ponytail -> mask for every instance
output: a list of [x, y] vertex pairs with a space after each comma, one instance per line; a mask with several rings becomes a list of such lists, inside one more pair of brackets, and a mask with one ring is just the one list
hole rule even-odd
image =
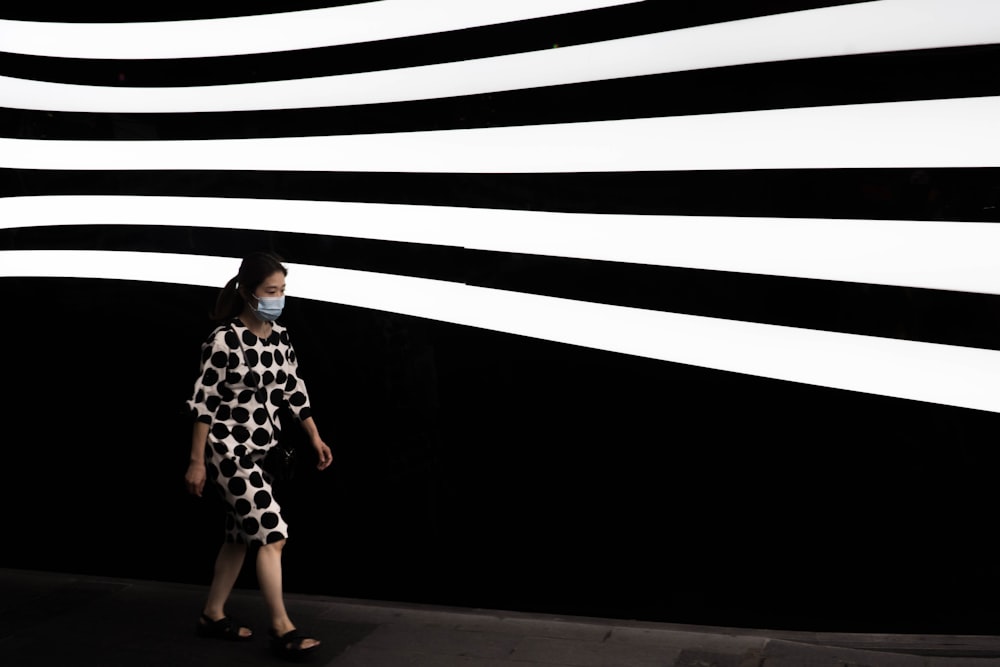
[[211, 314], [211, 318], [218, 322], [222, 322], [237, 316], [242, 310], [244, 306], [244, 299], [237, 289], [238, 279], [238, 275], [229, 280], [226, 284], [220, 291], [218, 295], [214, 310]]

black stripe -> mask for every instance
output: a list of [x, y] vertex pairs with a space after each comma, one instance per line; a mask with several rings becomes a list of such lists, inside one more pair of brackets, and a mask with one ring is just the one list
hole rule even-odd
[[63, 139], [207, 139], [354, 134], [456, 129], [641, 118], [802, 107], [1000, 95], [1000, 45], [885, 53], [756, 64], [428, 100], [324, 108], [192, 113], [89, 113], [0, 109], [0, 135], [9, 137]]
[[[373, 0], [241, 0], [237, 2], [149, 2], [103, 6], [93, 3], [67, 3], [60, 0], [55, 1], [35, 0], [30, 3], [13, 4], [0, 9], [0, 18], [33, 21], [72, 22], [79, 23], [98, 22], [119, 23], [129, 22], [186, 20], [233, 17], [305, 10], [347, 5], [366, 4]], [[641, 12], [648, 17], [658, 17], [675, 28], [816, 8], [865, 3], [874, 0], [756, 0], [752, 3], [738, 2], [701, 2], [697, 0], [664, 2], [644, 2], [626, 6], [632, 12]]]
[[1000, 350], [1000, 296], [938, 290], [656, 266], [515, 254], [477, 252], [468, 283], [480, 286], [584, 301], [725, 319], [846, 333]]
[[143, 87], [204, 85], [271, 81], [363, 72], [418, 66], [549, 49], [793, 11], [858, 2], [812, 2], [800, 0], [745, 3], [731, 6], [715, 3], [694, 3], [688, 7], [666, 7], [652, 1], [425, 35], [294, 51], [217, 57], [169, 59], [115, 59], [57, 58], [0, 52], [0, 73], [17, 78], [90, 85]]
[[318, 9], [330, 6], [339, 6], [370, 3], [376, 0], [254, 0], [199, 2], [175, 2], [170, 0], [148, 1], [137, 3], [78, 3], [61, 0], [34, 0], [29, 3], [9, 3], [0, 10], [0, 18], [30, 21], [40, 21], [86, 23], [93, 22], [112, 23], [185, 20], [234, 17], [279, 12]]
[[240, 257], [257, 250], [268, 249], [294, 262], [323, 266], [457, 282], [464, 282], [470, 269], [469, 262], [474, 260], [469, 251], [456, 247], [284, 232], [230, 229], [221, 220], [218, 228], [172, 227], [149, 225], [79, 225], [0, 229], [0, 246], [6, 250], [88, 250], [175, 253], [191, 255]]
[[988, 349], [1000, 349], [1000, 296], [996, 295], [701, 270], [475, 250], [434, 245], [279, 232], [145, 226], [107, 226], [95, 225], [0, 230], [0, 246], [10, 250], [48, 249], [163, 252], [215, 256], [236, 256], [265, 247], [297, 263], [450, 281], [484, 287], [598, 303], [735, 320]]
[[916, 220], [1000, 222], [1000, 168], [947, 168], [943, 169], [842, 169], [524, 174], [418, 174], [396, 173], [225, 171], [81, 171], [0, 169], [0, 196], [91, 194], [226, 197], [431, 205], [586, 213]]

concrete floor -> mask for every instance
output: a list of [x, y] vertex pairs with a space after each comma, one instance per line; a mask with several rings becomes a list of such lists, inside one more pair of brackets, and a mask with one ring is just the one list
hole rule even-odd
[[[324, 640], [310, 663], [335, 667], [729, 667], [1000, 666], [1000, 636], [815, 633], [713, 627], [538, 614], [288, 594], [286, 601], [291, 615], [300, 628]], [[235, 590], [227, 612], [258, 630], [251, 642], [233, 643], [195, 637], [194, 626], [206, 589], [193, 585], [0, 568], [0, 664], [4, 667], [137, 667], [266, 665], [280, 662], [267, 649], [263, 603], [257, 590], [242, 588]]]

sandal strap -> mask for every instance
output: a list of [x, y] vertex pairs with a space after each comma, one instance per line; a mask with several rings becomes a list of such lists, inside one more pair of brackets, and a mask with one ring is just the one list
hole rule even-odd
[[275, 630], [271, 629], [272, 642], [280, 646], [283, 650], [290, 651], [307, 651], [314, 647], [304, 648], [302, 645], [304, 641], [315, 638], [304, 634], [296, 628], [291, 630], [283, 635], [279, 635]]
[[[240, 624], [231, 617], [227, 615], [219, 619], [213, 620], [204, 613], [200, 614], [203, 622], [200, 625], [204, 631], [214, 636], [221, 636], [230, 637], [238, 639], [249, 639], [252, 635], [252, 630], [247, 626]], [[244, 636], [239, 632], [245, 627], [251, 634]]]

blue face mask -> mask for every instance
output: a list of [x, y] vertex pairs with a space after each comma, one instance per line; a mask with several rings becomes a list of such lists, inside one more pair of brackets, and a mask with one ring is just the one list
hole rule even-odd
[[256, 310], [254, 310], [255, 314], [261, 319], [265, 321], [271, 322], [275, 320], [281, 315], [285, 301], [285, 296], [277, 297], [259, 297]]

